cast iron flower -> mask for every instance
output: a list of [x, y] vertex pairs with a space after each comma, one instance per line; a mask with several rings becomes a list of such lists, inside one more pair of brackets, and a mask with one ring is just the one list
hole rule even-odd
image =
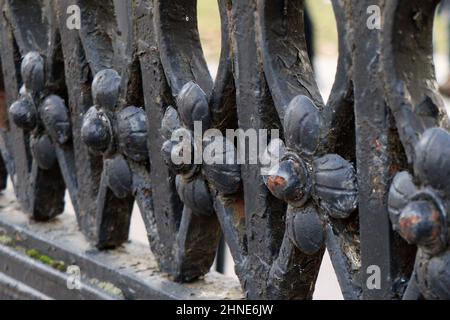
[[147, 135], [147, 119], [143, 109], [133, 106], [120, 107], [119, 102], [119, 95], [121, 83], [121, 77], [115, 70], [105, 69], [95, 75], [92, 85], [92, 92], [94, 105], [85, 113], [81, 130], [81, 137], [92, 153], [104, 155], [105, 161], [105, 167], [108, 186], [117, 198], [126, 198], [132, 191], [132, 173], [126, 160], [138, 163], [144, 163], [148, 161]]
[[9, 109], [9, 114], [15, 125], [31, 134], [30, 144], [33, 157], [39, 167], [44, 170], [49, 170], [56, 163], [56, 154], [54, 144], [64, 145], [70, 140], [71, 134], [71, 127], [69, 113], [67, 108], [63, 99], [56, 95], [46, 95], [45, 88], [46, 77], [45, 74], [45, 63], [43, 57], [37, 52], [29, 52], [24, 57], [21, 64], [21, 75], [24, 83], [19, 92], [19, 99], [12, 104]]
[[[170, 106], [166, 110], [162, 123], [161, 131], [166, 141], [163, 145], [162, 151], [166, 164], [177, 174], [176, 181], [177, 191], [182, 201], [195, 213], [203, 215], [213, 215], [213, 203], [209, 186], [211, 186], [222, 195], [230, 195], [236, 192], [240, 185], [240, 168], [235, 162], [226, 160], [235, 155], [235, 148], [233, 144], [219, 133], [213, 137], [203, 137], [204, 132], [210, 127], [211, 119], [207, 97], [203, 90], [192, 81], [184, 85], [177, 98], [177, 110]], [[218, 162], [204, 163], [203, 152], [198, 153], [196, 151], [208, 148], [214, 152], [214, 157], [224, 161]], [[201, 127], [198, 132], [202, 137], [195, 136], [194, 130]]]
[[322, 118], [319, 110], [309, 98], [301, 95], [294, 98], [287, 108], [284, 118], [284, 130], [286, 145], [280, 140], [275, 140], [271, 142], [266, 151], [265, 156], [279, 157], [279, 162], [263, 175], [265, 184], [274, 196], [288, 203], [291, 211], [297, 211], [287, 223], [291, 238], [300, 250], [308, 254], [313, 254], [321, 248], [323, 240], [322, 223], [317, 213], [316, 206], [321, 208], [333, 218], [342, 219], [348, 218], [357, 207], [358, 191], [356, 173], [351, 163], [336, 154], [323, 154], [321, 146], [324, 142], [324, 136], [322, 130]]

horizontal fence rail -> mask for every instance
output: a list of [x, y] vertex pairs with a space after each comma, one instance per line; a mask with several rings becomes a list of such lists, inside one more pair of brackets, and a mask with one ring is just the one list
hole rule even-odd
[[[221, 22], [222, 48], [217, 76], [212, 79], [202, 51], [197, 25], [197, 0], [86, 1], [82, 0], [0, 0], [0, 56], [2, 73], [0, 111], [0, 186], [4, 189], [9, 176], [22, 211], [39, 224], [39, 229], [23, 227], [27, 223], [0, 213], [0, 231], [4, 233], [0, 247], [0, 287], [12, 297], [50, 298], [58, 291], [70, 298], [194, 298], [213, 264], [222, 235], [230, 249], [244, 297], [251, 299], [311, 299], [325, 250], [329, 252], [344, 299], [450, 299], [449, 209], [450, 203], [450, 138], [444, 104], [438, 93], [434, 71], [432, 38], [434, 17], [439, 1], [403, 0], [332, 0], [339, 36], [339, 59], [334, 86], [326, 105], [319, 91], [305, 41], [304, 0], [218, 0]], [[152, 260], [165, 281], [120, 271], [120, 263], [133, 258], [119, 252], [128, 241], [131, 213], [135, 202], [140, 210], [149, 240]], [[50, 241], [60, 258], [84, 263], [92, 278], [107, 276], [110, 286], [86, 285], [82, 291], [68, 293], [61, 288], [68, 278], [66, 264], [60, 271], [31, 259], [33, 245], [43, 247]], [[67, 241], [39, 237], [47, 229], [54, 233], [55, 221], [70, 223], [63, 217], [66, 191], [75, 209], [77, 226], [87, 242], [81, 247], [67, 246]], [[20, 269], [39, 275], [36, 281], [21, 275]], [[209, 274], [218, 287], [226, 284], [222, 277]], [[86, 249], [99, 251], [100, 258], [86, 257]], [[27, 234], [27, 244], [17, 241], [17, 234]], [[227, 298], [241, 298], [233, 286]], [[224, 298], [215, 288], [208, 297]], [[52, 287], [39, 286], [49, 278], [53, 278]], [[148, 256], [135, 247], [132, 254]], [[23, 245], [26, 252], [13, 250]], [[205, 154], [217, 160], [207, 162]], [[263, 132], [268, 143], [261, 143]], [[242, 141], [250, 142], [241, 150]], [[256, 156], [251, 154], [257, 144]]]

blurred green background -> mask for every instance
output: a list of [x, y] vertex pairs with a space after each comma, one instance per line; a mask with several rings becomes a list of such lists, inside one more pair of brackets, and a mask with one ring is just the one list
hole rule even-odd
[[[329, 0], [306, 0], [307, 6], [310, 11], [314, 25], [316, 51], [318, 56], [337, 56], [337, 33], [335, 20], [331, 4]], [[198, 19], [200, 34], [206, 58], [210, 62], [217, 63], [220, 55], [220, 46], [221, 42], [220, 35], [220, 31], [219, 14], [217, 4], [217, 0], [198, 0]], [[448, 45], [445, 19], [442, 15], [438, 15], [436, 19], [435, 43], [437, 53], [444, 54], [447, 52]]]

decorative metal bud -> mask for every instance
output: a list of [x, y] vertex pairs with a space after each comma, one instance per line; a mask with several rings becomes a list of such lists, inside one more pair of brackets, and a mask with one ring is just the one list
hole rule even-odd
[[412, 176], [407, 172], [399, 172], [395, 177], [390, 187], [389, 193], [388, 204], [388, 209], [390, 217], [391, 222], [393, 226], [394, 230], [398, 231], [399, 227], [399, 221], [400, 215], [402, 211], [408, 204], [413, 195], [419, 191], [413, 182]]
[[214, 212], [212, 199], [207, 186], [205, 182], [201, 177], [197, 177], [192, 180], [188, 180], [179, 175], [176, 178], [176, 188], [179, 195], [184, 204], [194, 212], [192, 213], [208, 216], [212, 215]]
[[106, 69], [97, 73], [94, 78], [92, 85], [92, 93], [95, 104], [99, 106], [108, 110], [113, 111], [116, 105], [118, 100], [121, 82], [121, 78], [119, 74], [115, 70], [111, 69]]
[[55, 148], [50, 139], [48, 135], [43, 135], [39, 137], [32, 137], [30, 142], [31, 150], [33, 157], [36, 161], [39, 167], [44, 170], [48, 170], [52, 168], [56, 161], [56, 155]]
[[112, 139], [112, 130], [110, 122], [108, 118], [104, 113], [100, 111], [94, 106], [90, 108], [87, 112], [84, 117], [83, 124], [81, 130], [81, 136], [84, 143], [92, 150], [98, 152], [105, 152], [110, 147]]
[[286, 111], [284, 118], [284, 125], [286, 141], [287, 146], [294, 149], [300, 155], [310, 156], [314, 155], [319, 145], [321, 132], [321, 117], [318, 109], [315, 105], [312, 100], [305, 96], [301, 95], [294, 98], [290, 103]]
[[273, 195], [279, 199], [284, 201], [295, 207], [300, 207], [304, 205], [309, 198], [311, 189], [311, 181], [309, 172], [304, 161], [296, 156], [288, 153], [283, 159], [279, 165], [275, 166], [270, 174], [264, 177], [264, 182]]
[[32, 130], [36, 127], [37, 123], [37, 114], [36, 110], [34, 106], [30, 100], [26, 98], [22, 98], [12, 104], [9, 109], [9, 113], [14, 123], [20, 128], [24, 130]]
[[204, 154], [208, 154], [208, 159], [205, 158], [202, 167], [204, 174], [208, 180], [209, 183], [220, 193], [224, 195], [230, 195], [237, 192], [241, 184], [240, 167], [237, 163], [235, 145], [223, 136], [215, 136], [213, 139], [205, 142]]
[[51, 95], [46, 98], [40, 108], [40, 116], [52, 140], [60, 144], [66, 143], [69, 139], [71, 135], [71, 127], [70, 120], [67, 108], [63, 99], [55, 95]]
[[434, 255], [442, 251], [446, 246], [446, 238], [442, 235], [447, 232], [445, 230], [446, 223], [440, 210], [433, 202], [426, 200], [415, 200], [410, 203], [403, 209], [399, 219], [399, 233], [406, 241], [417, 245], [427, 252]]
[[348, 218], [353, 211], [357, 208], [358, 198], [358, 187], [356, 174], [352, 164], [336, 154], [329, 154], [314, 161], [313, 166], [314, 195], [321, 207], [327, 210], [330, 215], [335, 218], [342, 219]]
[[288, 214], [287, 223], [287, 229], [289, 237], [291, 240], [300, 251], [308, 255], [312, 255], [318, 252], [324, 246], [324, 237], [323, 226], [318, 214], [313, 206], [308, 206], [300, 212], [290, 213]]
[[128, 165], [128, 164], [122, 156], [116, 156], [115, 158], [106, 161], [106, 182], [108, 186], [117, 198], [121, 199], [125, 198], [131, 194], [132, 190], [132, 174]]
[[147, 134], [147, 118], [143, 109], [134, 106], [130, 106], [120, 111], [117, 116], [119, 148], [120, 148], [126, 156], [135, 161], [144, 161], [148, 159]]
[[441, 128], [432, 128], [425, 131], [415, 149], [416, 157], [414, 164], [414, 169], [416, 174], [420, 181], [446, 193], [450, 195], [450, 134], [445, 130]]
[[45, 73], [44, 60], [41, 55], [37, 52], [30, 52], [25, 55], [22, 61], [21, 66], [21, 75], [25, 85], [26, 89], [34, 94], [42, 91], [45, 85]]
[[172, 138], [172, 134], [173, 132], [181, 127], [180, 120], [178, 114], [178, 112], [171, 106], [169, 106], [166, 110], [166, 111], [162, 120], [161, 131], [162, 135], [165, 139], [169, 140]]
[[185, 127], [194, 130], [194, 122], [198, 121], [202, 123], [203, 131], [209, 128], [211, 120], [209, 107], [207, 97], [203, 90], [195, 82], [189, 82], [184, 85], [177, 98], [177, 102], [178, 110], [181, 119]]

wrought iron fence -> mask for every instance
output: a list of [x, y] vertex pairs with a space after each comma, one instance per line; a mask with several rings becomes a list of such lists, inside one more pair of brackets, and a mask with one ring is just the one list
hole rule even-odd
[[[221, 235], [229, 245], [245, 297], [252, 299], [311, 299], [324, 251], [327, 247], [345, 299], [450, 299], [448, 235], [450, 160], [450, 138], [442, 100], [437, 92], [432, 57], [433, 17], [439, 1], [403, 0], [332, 0], [339, 34], [339, 58], [336, 79], [327, 105], [318, 90], [305, 43], [302, 0], [219, 0], [222, 29], [222, 49], [217, 77], [213, 81], [204, 58], [198, 34], [195, 0], [86, 1], [82, 0], [2, 0], [0, 25], [1, 61], [5, 101], [0, 110], [2, 164], [0, 169], [2, 188], [10, 175], [20, 207], [36, 221], [48, 222], [63, 212], [65, 191], [70, 194], [80, 231], [99, 250], [114, 249], [127, 241], [132, 208], [136, 201], [146, 226], [151, 248], [161, 271], [169, 274], [175, 282], [192, 282], [206, 274], [213, 263]], [[280, 153], [280, 163], [262, 176], [261, 165], [247, 162], [240, 164], [174, 163], [172, 155], [183, 153], [181, 142], [172, 140], [174, 133], [193, 137], [196, 123], [223, 133], [230, 129], [280, 129], [280, 139], [273, 138], [265, 153]], [[235, 154], [237, 142], [224, 138], [200, 142], [226, 157]], [[380, 13], [381, 25], [369, 25], [370, 12]]]

